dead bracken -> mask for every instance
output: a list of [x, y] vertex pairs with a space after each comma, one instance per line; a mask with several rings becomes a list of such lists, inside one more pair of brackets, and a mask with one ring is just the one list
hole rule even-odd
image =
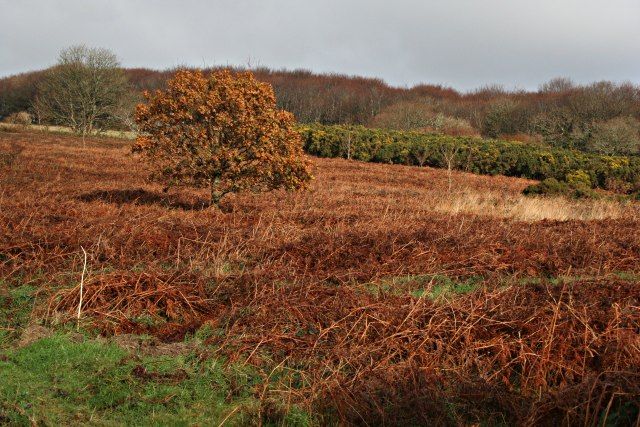
[[[316, 178], [309, 193], [236, 194], [221, 202], [221, 209], [206, 209], [207, 191], [187, 190], [165, 194], [160, 187], [145, 181], [148, 173], [131, 154], [125, 141], [91, 138], [83, 149], [80, 139], [68, 136], [22, 132], [0, 134], [0, 152], [17, 153], [10, 163], [0, 164], [0, 277], [7, 283], [18, 281], [38, 287], [39, 312], [50, 322], [76, 322], [83, 262], [81, 245], [88, 255], [80, 323], [110, 335], [146, 333], [163, 343], [180, 342], [186, 336], [208, 327], [205, 343], [230, 362], [245, 362], [258, 367], [282, 365], [296, 374], [297, 385], [268, 391], [317, 413], [330, 413], [346, 424], [475, 423], [481, 420], [523, 424], [590, 424], [627, 413], [635, 421], [640, 399], [640, 219], [636, 205], [602, 201], [571, 202], [564, 199], [529, 199], [529, 212], [512, 208], [530, 181], [453, 172], [451, 195], [446, 171], [313, 158]], [[469, 293], [431, 298], [444, 284], [455, 290], [456, 284], [469, 283]], [[158, 374], [138, 367], [134, 373], [144, 381]], [[450, 405], [460, 409], [451, 421]], [[546, 215], [536, 216], [541, 205]]]

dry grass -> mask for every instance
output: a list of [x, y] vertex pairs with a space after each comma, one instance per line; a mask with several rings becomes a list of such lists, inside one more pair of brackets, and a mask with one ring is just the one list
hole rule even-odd
[[[28, 125], [12, 123], [0, 123], [0, 130], [7, 132], [18, 132], [22, 131], [50, 133], [50, 132], [66, 134], [74, 134], [71, 128], [63, 126], [43, 125], [32, 124]], [[95, 135], [100, 135], [113, 138], [128, 139], [135, 139], [136, 133], [131, 131], [117, 130], [106, 130], [101, 132], [95, 131], [92, 133]]]
[[583, 221], [622, 218], [637, 215], [637, 208], [632, 205], [610, 200], [573, 200], [562, 197], [526, 197], [522, 195], [507, 194], [499, 192], [480, 192], [472, 190], [466, 191], [462, 190], [446, 195], [438, 194], [433, 198], [437, 201], [433, 210], [454, 215], [459, 213], [491, 216], [499, 218], [508, 218], [523, 221], [558, 220], [558, 221], [577, 220]]
[[[345, 423], [476, 423], [486, 419], [494, 422], [587, 424], [639, 408], [640, 334], [638, 274], [640, 270], [640, 217], [637, 204], [523, 198], [520, 193], [529, 181], [454, 173], [454, 194], [448, 194], [446, 171], [314, 158], [316, 179], [310, 192], [233, 195], [224, 201], [222, 211], [206, 208], [205, 192], [185, 189], [164, 194], [159, 187], [146, 181], [147, 172], [122, 140], [89, 139], [85, 148], [77, 138], [54, 134], [0, 133], [0, 276], [0, 281], [33, 283], [50, 299], [40, 310], [48, 319], [73, 320], [77, 311], [83, 246], [89, 254], [83, 307], [84, 321], [106, 333], [145, 332], [172, 342], [206, 324], [218, 332], [212, 343], [229, 358], [269, 369], [274, 363], [295, 373], [299, 384], [269, 392], [306, 405], [312, 410], [333, 414]], [[445, 275], [454, 282], [480, 275], [475, 293], [434, 302], [425, 296], [437, 286], [434, 275]], [[546, 279], [573, 275], [570, 282], [552, 286]], [[407, 278], [390, 288], [384, 286], [399, 277]], [[522, 285], [533, 277], [543, 284]], [[625, 271], [625, 281], [615, 274]]]

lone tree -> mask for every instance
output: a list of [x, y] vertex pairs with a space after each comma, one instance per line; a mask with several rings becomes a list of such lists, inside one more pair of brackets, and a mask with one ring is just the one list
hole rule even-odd
[[250, 72], [234, 74], [226, 70], [213, 72], [208, 78], [200, 71], [180, 71], [168, 83], [168, 89], [145, 95], [147, 103], [137, 105], [136, 118], [140, 133], [133, 148], [134, 152], [142, 153], [154, 168], [153, 177], [169, 186], [181, 184], [210, 189], [211, 203], [216, 206], [226, 194], [245, 190], [264, 191], [281, 188], [290, 190], [304, 188], [311, 179], [309, 162], [304, 158], [301, 138], [294, 128], [294, 118], [291, 113], [277, 109], [274, 92], [269, 84], [258, 82]]
[[99, 131], [115, 125], [128, 97], [128, 83], [115, 54], [103, 48], [90, 48], [79, 44], [61, 51], [57, 65], [48, 70], [43, 80], [38, 87], [37, 95], [33, 107], [40, 117], [49, 123], [66, 126], [84, 137], [94, 131]]

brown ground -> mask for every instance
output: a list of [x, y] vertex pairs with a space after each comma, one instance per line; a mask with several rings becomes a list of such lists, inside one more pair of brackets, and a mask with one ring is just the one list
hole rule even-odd
[[[230, 359], [265, 366], [277, 362], [295, 371], [301, 384], [274, 391], [348, 423], [471, 422], [486, 420], [526, 423], [581, 423], [638, 411], [640, 372], [640, 242], [638, 206], [609, 202], [578, 202], [561, 199], [526, 199], [519, 194], [529, 181], [454, 173], [451, 193], [445, 171], [314, 158], [316, 179], [310, 192], [231, 196], [220, 210], [206, 208], [205, 191], [173, 190], [167, 194], [145, 180], [148, 173], [122, 140], [90, 139], [84, 148], [79, 139], [63, 135], [0, 132], [0, 280], [35, 283], [43, 290], [42, 315], [52, 322], [73, 319], [78, 306], [83, 247], [88, 253], [82, 319], [106, 333], [150, 333], [165, 341], [176, 341], [206, 324], [217, 332], [208, 340]], [[473, 278], [479, 289], [466, 295], [433, 300], [425, 296], [441, 283], [440, 275], [459, 282]], [[549, 285], [547, 278], [572, 277]]]

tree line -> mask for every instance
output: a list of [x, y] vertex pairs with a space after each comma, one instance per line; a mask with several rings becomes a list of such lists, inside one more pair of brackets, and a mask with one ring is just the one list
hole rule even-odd
[[[422, 84], [409, 88], [393, 87], [378, 79], [332, 74], [316, 74], [306, 70], [275, 70], [263, 67], [250, 70], [258, 80], [272, 85], [276, 96], [277, 107], [292, 112], [299, 122], [308, 123], [357, 125], [394, 130], [405, 130], [456, 136], [479, 136], [520, 141], [535, 144], [543, 143], [557, 147], [603, 154], [640, 155], [640, 86], [629, 83], [598, 82], [585, 85], [576, 84], [566, 78], [557, 78], [541, 85], [537, 91], [510, 91], [495, 85], [464, 93], [443, 86]], [[25, 73], [0, 79], [0, 118], [21, 112], [29, 112], [34, 120], [43, 123], [61, 122], [61, 114], [42, 102], [51, 99], [51, 90], [62, 86], [55, 79], [56, 72], [64, 70], [73, 75], [69, 63], [82, 63], [74, 76], [85, 78], [87, 92], [73, 95], [84, 97], [91, 92], [91, 72], [84, 76], [77, 75], [78, 70], [95, 68], [96, 57], [106, 61], [103, 74], [110, 74], [110, 78], [100, 77], [100, 83], [113, 85], [108, 92], [121, 95], [116, 103], [114, 99], [101, 101], [100, 105], [109, 105], [107, 115], [102, 115], [97, 127], [127, 128], [134, 126], [133, 115], [134, 105], [141, 101], [143, 91], [162, 89], [178, 70], [159, 71], [141, 68], [129, 69], [121, 68], [114, 54], [108, 51], [77, 46], [63, 51], [56, 66], [47, 70]], [[205, 76], [218, 70], [212, 68], [203, 70]], [[230, 70], [241, 73], [241, 67]], [[93, 71], [94, 83], [98, 75]]]
[[592, 153], [541, 144], [466, 136], [441, 135], [410, 131], [399, 131], [367, 128], [363, 126], [324, 125], [313, 124], [300, 126], [299, 131], [303, 138], [304, 148], [307, 153], [321, 157], [346, 158], [369, 162], [401, 164], [461, 170], [479, 174], [513, 176], [546, 181], [544, 188], [548, 188], [549, 192], [558, 192], [561, 187], [579, 197], [592, 197], [597, 195], [591, 189], [599, 188], [634, 197], [640, 196], [640, 156], [615, 156]]

